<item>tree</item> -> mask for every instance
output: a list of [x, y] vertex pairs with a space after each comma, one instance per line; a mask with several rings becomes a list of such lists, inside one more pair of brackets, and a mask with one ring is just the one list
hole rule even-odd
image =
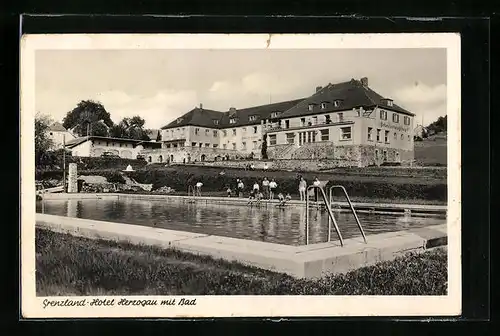
[[78, 104], [72, 111], [68, 112], [63, 121], [63, 126], [67, 129], [72, 129], [74, 133], [80, 136], [94, 135], [99, 136], [108, 136], [108, 129], [114, 125], [109, 114], [101, 103], [90, 100], [81, 100]]
[[162, 130], [158, 131], [156, 139], [157, 142], [160, 142], [162, 138], [161, 135], [161, 131]]
[[50, 150], [53, 145], [53, 142], [48, 133], [49, 128], [52, 123], [52, 121], [49, 116], [37, 113], [35, 117], [35, 162], [36, 166], [42, 165], [43, 157], [45, 156], [46, 152]]
[[131, 118], [123, 118], [118, 124], [111, 127], [110, 130], [110, 136], [118, 138], [127, 138], [131, 139], [149, 141], [150, 139], [147, 132], [144, 128], [145, 120], [139, 116], [134, 116]]
[[436, 134], [447, 131], [447, 116], [442, 117], [441, 115], [437, 120], [430, 124], [427, 128], [430, 134]]
[[261, 153], [262, 159], [266, 160], [268, 159], [267, 146], [267, 135], [265, 132], [263, 135], [261, 150]]

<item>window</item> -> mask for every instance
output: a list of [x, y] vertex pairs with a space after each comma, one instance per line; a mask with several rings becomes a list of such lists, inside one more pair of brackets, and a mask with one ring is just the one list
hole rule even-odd
[[206, 136], [207, 135], [208, 135], [210, 130], [209, 129], [205, 129]]
[[199, 143], [199, 148], [202, 148], [203, 144], [201, 143]]
[[403, 140], [404, 139], [404, 135], [402, 133], [400, 139]]
[[408, 137], [408, 141], [411, 141], [411, 138], [409, 134]]
[[329, 131], [328, 129], [324, 129], [320, 131], [321, 133], [321, 141], [329, 141]]
[[213, 144], [213, 148], [217, 148], [219, 146], [217, 144]]
[[410, 125], [410, 117], [406, 116], [404, 116], [404, 125]]
[[214, 119], [213, 122], [215, 125], [219, 125], [219, 120]]
[[387, 152], [387, 150], [384, 150], [383, 153], [383, 158], [384, 162], [387, 161], [388, 157]]
[[254, 127], [253, 128], [253, 133], [256, 134], [258, 130], [258, 127], [256, 126]]
[[232, 149], [235, 150], [236, 148], [236, 143], [232, 143]]
[[269, 138], [270, 145], [276, 145], [277, 141], [277, 137], [274, 133], [274, 135], [270, 135]]
[[223, 132], [223, 137], [226, 137], [227, 135], [227, 131], [225, 130], [221, 131]]
[[199, 128], [195, 128], [195, 135], [198, 135], [199, 133]]
[[233, 129], [232, 132], [233, 136], [236, 136], [236, 129]]
[[377, 149], [375, 149], [375, 159], [378, 160], [379, 156], [379, 150]]
[[395, 123], [399, 123], [399, 115], [397, 113], [393, 113], [392, 118], [393, 122]]
[[289, 124], [290, 124], [289, 120], [285, 120], [285, 128], [288, 129], [289, 128]]
[[242, 128], [242, 131], [245, 132], [246, 132], [246, 127]]
[[385, 143], [389, 143], [389, 131], [385, 131]]
[[367, 138], [370, 142], [371, 141], [374, 139], [372, 138], [373, 128], [369, 127], [368, 127], [368, 131], [367, 135], [368, 134]]
[[210, 144], [209, 143], [205, 143], [205, 147], [208, 147], [206, 148], [210, 147]]
[[341, 122], [344, 120], [343, 113], [338, 113], [338, 120]]
[[271, 118], [277, 118], [279, 114], [279, 112], [272, 112], [271, 114]]
[[312, 118], [313, 124], [313, 125], [317, 125], [317, 119], [318, 121], [317, 116], [315, 116]]
[[177, 144], [173, 144], [173, 148], [177, 148], [179, 146]]
[[387, 111], [381, 110], [380, 113], [380, 119], [383, 120], [387, 120]]
[[379, 129], [377, 129], [377, 136], [376, 134], [377, 139], [376, 137], [377, 142], [380, 142], [380, 134], [381, 130]]
[[183, 147], [182, 148], [186, 145], [183, 143], [179, 143], [179, 147]]
[[231, 118], [229, 121], [230, 124], [235, 124], [236, 123], [236, 119], [235, 118]]
[[394, 136], [394, 140], [397, 140], [397, 134], [395, 131]]
[[256, 115], [252, 115], [250, 116], [249, 117], [249, 121], [256, 121], [257, 120], [257, 116]]
[[215, 130], [213, 132], [213, 137], [218, 137], [218, 132], [219, 131]]
[[258, 144], [257, 141], [253, 141], [253, 149], [257, 149], [258, 148]]
[[197, 143], [196, 142], [192, 142], [191, 146], [192, 144], [192, 147], [196, 147]]
[[166, 148], [170, 148], [172, 146], [170, 144], [166, 144]]
[[309, 104], [308, 109], [309, 111], [313, 111], [314, 107], [314, 104]]
[[245, 150], [246, 150], [246, 142], [242, 142], [242, 149]]
[[330, 115], [325, 115], [325, 122], [326, 124], [330, 124], [331, 123], [331, 119]]
[[182, 118], [178, 118], [177, 121], [178, 124], [182, 122]]
[[387, 100], [387, 105], [389, 106], [393, 106], [393, 101], [391, 100]]
[[301, 118], [300, 123], [301, 121], [301, 125], [302, 127], [305, 126], [305, 122], [306, 122], [305, 118]]
[[290, 144], [294, 144], [295, 136], [295, 134], [293, 133], [287, 133], [286, 135], [287, 143]]
[[223, 144], [223, 149], [227, 149], [227, 145], [225, 144]]
[[334, 103], [334, 107], [339, 107], [340, 105], [340, 100], [335, 100]]
[[321, 109], [325, 109], [327, 105], [324, 101], [322, 104], [321, 102]]
[[341, 140], [350, 140], [352, 135], [351, 131], [351, 127], [342, 127], [341, 130]]

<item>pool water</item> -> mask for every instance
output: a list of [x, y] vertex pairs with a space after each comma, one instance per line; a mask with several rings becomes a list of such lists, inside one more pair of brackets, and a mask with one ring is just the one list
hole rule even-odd
[[[272, 205], [257, 207], [243, 205], [212, 204], [200, 201], [191, 202], [175, 199], [149, 200], [126, 198], [120, 199], [62, 200], [45, 200], [43, 211], [47, 214], [154, 227], [191, 232], [290, 245], [305, 245], [305, 207], [292, 205], [280, 208]], [[367, 236], [374, 234], [447, 223], [445, 217], [422, 217], [380, 214], [358, 213], [358, 217]], [[327, 242], [328, 234], [328, 215], [325, 210], [314, 208], [309, 210], [309, 243]], [[352, 212], [333, 212], [344, 239], [361, 236]], [[37, 201], [36, 211], [42, 213], [42, 203]], [[337, 241], [338, 237], [332, 224], [332, 239]]]

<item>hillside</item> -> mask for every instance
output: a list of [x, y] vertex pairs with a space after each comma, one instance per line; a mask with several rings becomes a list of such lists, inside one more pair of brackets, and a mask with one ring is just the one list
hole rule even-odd
[[447, 166], [447, 136], [446, 132], [442, 132], [435, 135], [430, 136], [422, 141], [415, 141], [415, 158], [417, 165], [424, 166]]

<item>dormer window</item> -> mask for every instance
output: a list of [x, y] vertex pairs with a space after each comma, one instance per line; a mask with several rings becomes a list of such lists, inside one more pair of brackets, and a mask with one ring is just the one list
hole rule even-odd
[[309, 104], [308, 106], [308, 110], [311, 111], [313, 111], [314, 107], [314, 104]]
[[341, 100], [335, 100], [333, 103], [334, 107], [339, 107], [341, 104]]
[[182, 118], [178, 118], [176, 121], [177, 123], [181, 123], [183, 119]]
[[271, 114], [271, 118], [277, 118], [279, 116], [280, 112], [272, 112]]
[[236, 122], [236, 118], [231, 118], [229, 121], [230, 124], [235, 124]]
[[219, 120], [214, 119], [213, 121], [214, 125], [219, 125]]
[[381, 100], [383, 104], [386, 104], [384, 105], [388, 106], [392, 107], [393, 105], [393, 100], [391, 99], [385, 98]]
[[257, 120], [257, 116], [256, 115], [252, 115], [250, 116], [249, 117], [249, 121], [256, 121]]
[[322, 103], [321, 104], [321, 109], [325, 109], [327, 106], [328, 105], [324, 102]]

